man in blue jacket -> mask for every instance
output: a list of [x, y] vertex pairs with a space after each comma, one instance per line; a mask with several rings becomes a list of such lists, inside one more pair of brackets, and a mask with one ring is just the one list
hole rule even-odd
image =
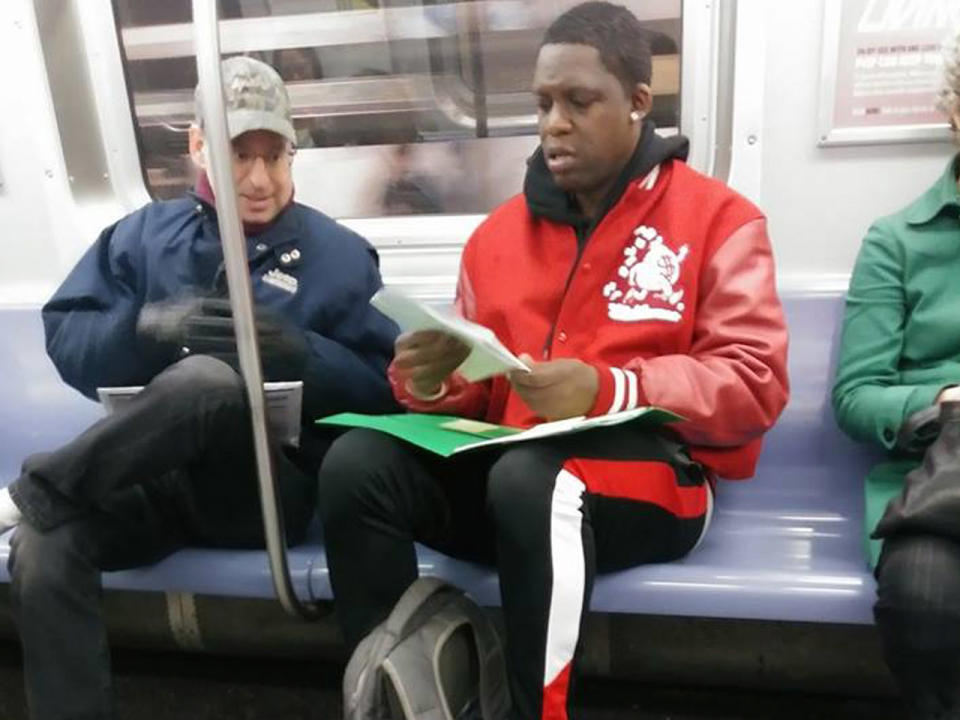
[[[200, 173], [195, 193], [178, 200], [152, 203], [106, 229], [43, 309], [47, 349], [64, 380], [92, 399], [100, 386], [146, 385], [135, 399], [58, 450], [26, 459], [20, 477], [0, 494], [0, 528], [18, 524], [11, 551], [12, 602], [22, 641], [28, 700], [32, 719], [113, 718], [108, 651], [100, 601], [100, 572], [151, 563], [186, 545], [259, 547], [263, 538], [247, 401], [239, 375], [213, 193], [207, 180], [202, 129], [193, 127], [190, 138], [190, 153]], [[222, 63], [233, 170], [245, 232], [265, 379], [304, 381], [301, 448], [273, 447], [288, 540], [302, 540], [314, 506], [314, 477], [327, 443], [308, 424], [315, 417], [344, 410], [375, 413], [395, 407], [385, 375], [396, 333], [395, 325], [370, 307], [368, 300], [381, 285], [376, 254], [366, 241], [319, 212], [294, 202], [291, 166], [295, 138], [288, 97], [280, 76], [267, 65], [242, 56]]]

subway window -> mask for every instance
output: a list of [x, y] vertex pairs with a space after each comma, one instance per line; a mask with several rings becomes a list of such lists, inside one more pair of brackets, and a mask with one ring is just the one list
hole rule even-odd
[[[484, 213], [520, 190], [526, 159], [536, 146], [536, 109], [530, 86], [540, 38], [552, 19], [577, 2], [568, 0], [476, 0], [462, 3], [403, 0], [220, 0], [221, 46], [224, 55], [246, 54], [274, 65], [288, 84], [299, 145], [294, 170], [298, 198], [340, 218], [394, 215]], [[150, 192], [157, 198], [177, 197], [196, 180], [187, 151], [187, 130], [194, 117], [193, 93], [197, 78], [193, 54], [190, 0], [114, 0], [145, 173]], [[667, 133], [680, 127], [681, 0], [631, 0], [625, 3], [640, 19], [649, 34], [653, 55], [654, 122]]]

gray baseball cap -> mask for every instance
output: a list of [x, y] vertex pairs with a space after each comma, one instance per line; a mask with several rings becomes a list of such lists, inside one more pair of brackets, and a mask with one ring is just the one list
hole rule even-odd
[[[296, 134], [292, 125], [290, 100], [281, 76], [270, 65], [249, 57], [237, 56], [222, 61], [221, 70], [229, 135], [231, 140], [248, 131], [263, 130], [275, 132], [296, 145]], [[197, 122], [203, 128], [203, 117], [199, 86], [195, 94]]]

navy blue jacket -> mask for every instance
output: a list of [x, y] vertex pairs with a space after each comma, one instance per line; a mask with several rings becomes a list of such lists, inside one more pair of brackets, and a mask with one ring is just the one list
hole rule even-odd
[[[47, 350], [64, 381], [95, 400], [97, 386], [145, 385], [171, 361], [151, 356], [136, 341], [135, 326], [143, 304], [182, 296], [215, 294], [225, 286], [222, 254], [215, 210], [191, 195], [181, 199], [151, 203], [104, 230], [43, 309]], [[367, 303], [381, 285], [376, 252], [363, 238], [315, 210], [293, 202], [264, 233], [246, 238], [254, 300], [303, 329], [311, 350], [304, 375], [304, 416], [309, 419], [345, 410], [373, 413], [396, 410], [385, 374], [392, 355], [397, 326]]]

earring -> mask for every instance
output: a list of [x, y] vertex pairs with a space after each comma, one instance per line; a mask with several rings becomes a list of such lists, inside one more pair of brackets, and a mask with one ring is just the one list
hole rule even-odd
[[632, 123], [633, 122], [638, 122], [640, 119], [640, 113], [637, 111], [632, 111], [629, 116]]

